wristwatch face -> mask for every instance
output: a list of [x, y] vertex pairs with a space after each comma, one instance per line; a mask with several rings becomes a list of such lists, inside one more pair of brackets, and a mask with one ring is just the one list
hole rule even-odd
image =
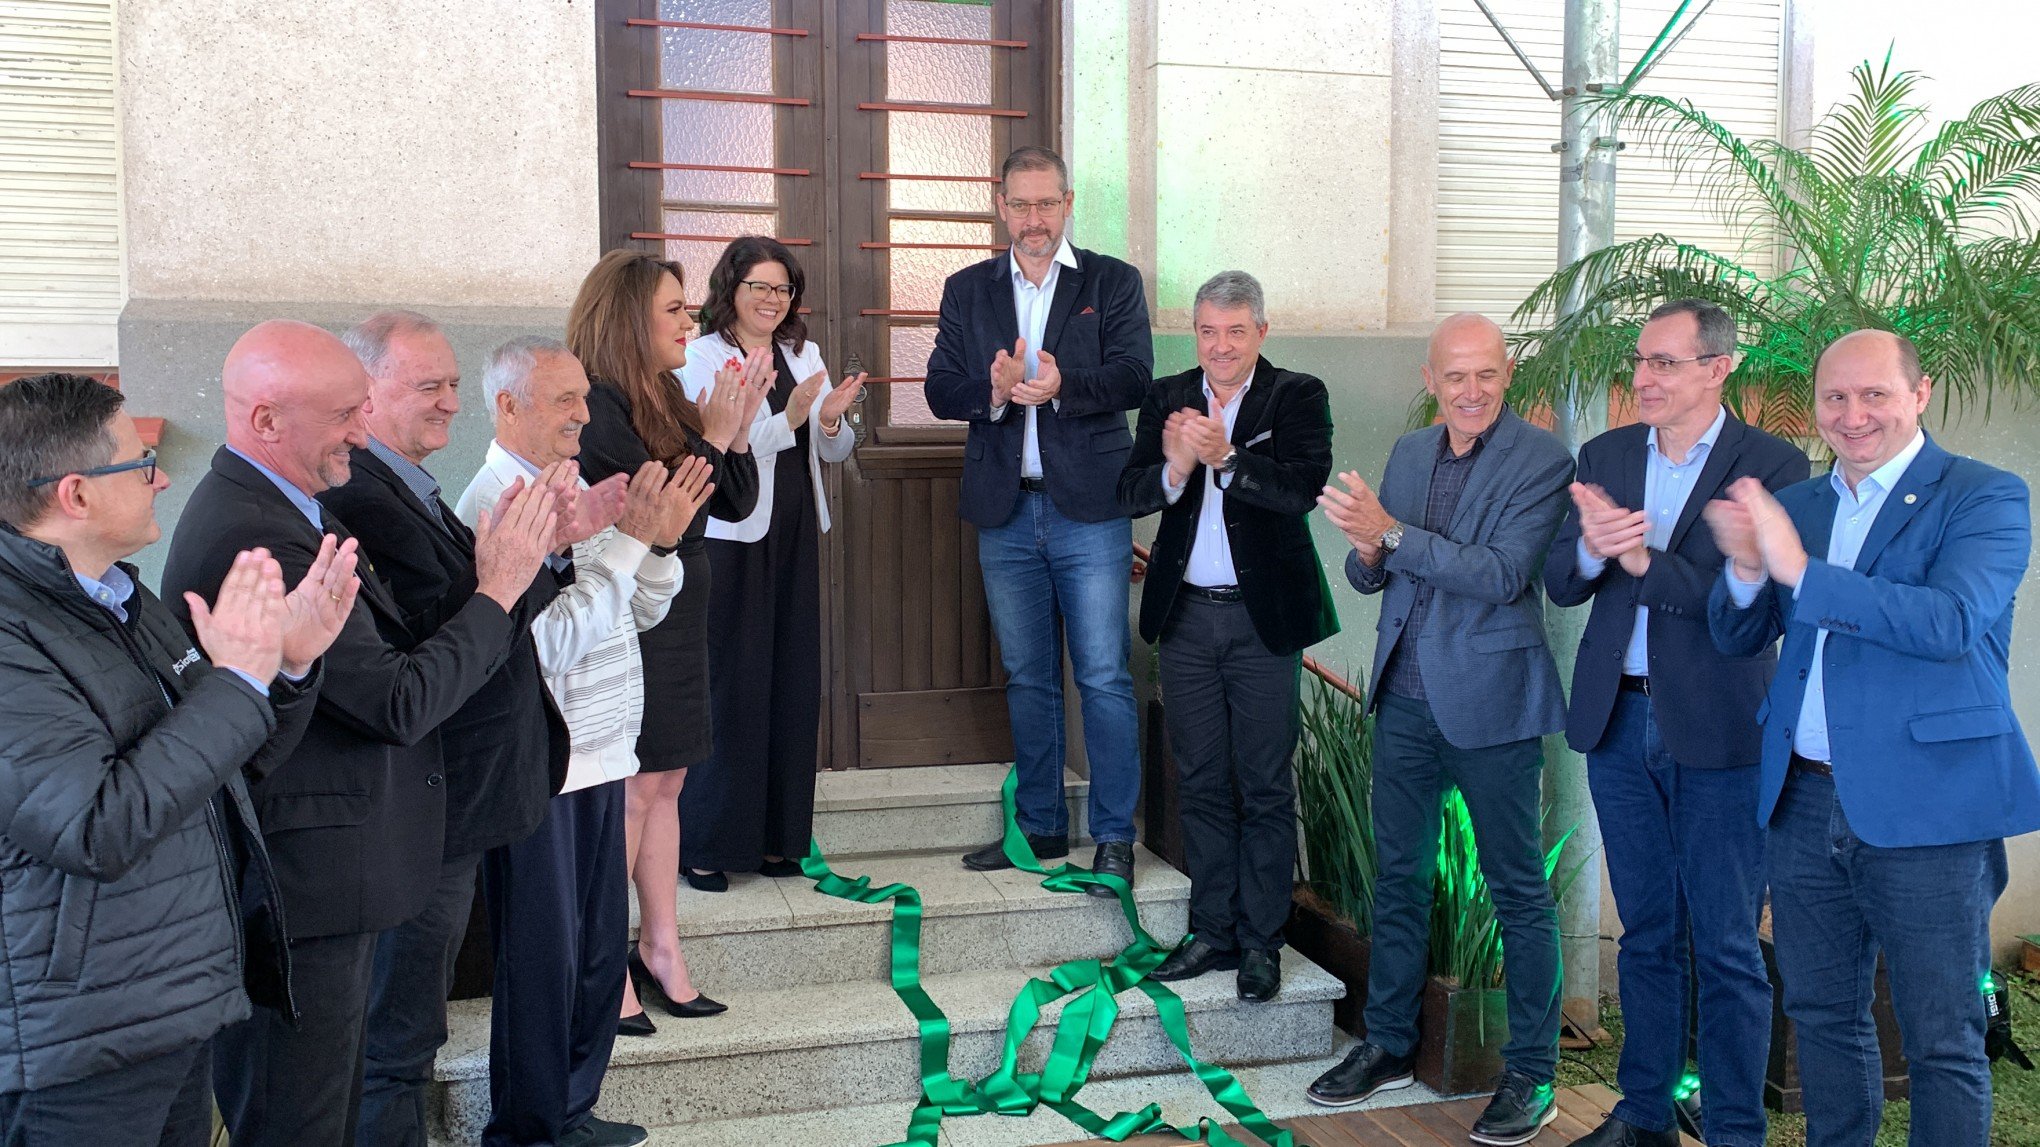
[[1237, 469], [1238, 451], [1235, 447], [1229, 449], [1218, 469], [1221, 474], [1231, 474]]
[[1402, 527], [1398, 524], [1384, 532], [1381, 539], [1381, 548], [1385, 551], [1392, 552], [1398, 548], [1403, 535]]

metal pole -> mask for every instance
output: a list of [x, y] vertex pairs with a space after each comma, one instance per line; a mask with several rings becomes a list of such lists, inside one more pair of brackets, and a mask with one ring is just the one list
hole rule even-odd
[[[1617, 144], [1613, 114], [1592, 104], [1593, 95], [1619, 82], [1619, 0], [1566, 0], [1561, 144], [1558, 266], [1564, 267], [1613, 242]], [[1559, 873], [1578, 872], [1559, 908], [1562, 942], [1563, 993], [1566, 1013], [1590, 1031], [1598, 1027], [1600, 980], [1601, 836], [1589, 791], [1584, 758], [1567, 747], [1562, 737], [1546, 738], [1545, 788], [1550, 815], [1546, 830], [1554, 835], [1578, 826], [1559, 861]], [[1554, 412], [1557, 431], [1575, 455], [1582, 443], [1606, 429], [1607, 404], [1594, 387], [1578, 386]], [[1568, 681], [1586, 619], [1586, 609], [1550, 609], [1547, 615], [1551, 644]], [[1565, 313], [1578, 309], [1578, 294], [1565, 300]]]

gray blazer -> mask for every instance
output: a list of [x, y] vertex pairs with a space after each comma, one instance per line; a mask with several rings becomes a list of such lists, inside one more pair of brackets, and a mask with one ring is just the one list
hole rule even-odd
[[1418, 580], [1429, 579], [1435, 591], [1415, 649], [1435, 721], [1448, 742], [1461, 749], [1483, 748], [1558, 732], [1565, 726], [1564, 696], [1544, 630], [1539, 576], [1544, 557], [1569, 505], [1568, 486], [1574, 474], [1574, 459], [1558, 439], [1506, 409], [1471, 473], [1448, 529], [1442, 535], [1421, 529], [1432, 468], [1445, 428], [1439, 424], [1403, 435], [1393, 448], [1378, 493], [1384, 507], [1404, 528], [1402, 542], [1380, 567], [1368, 567], [1349, 551], [1346, 570], [1351, 585], [1363, 593], [1383, 592], [1369, 702], [1370, 711], [1378, 701], [1383, 670], [1413, 608]]

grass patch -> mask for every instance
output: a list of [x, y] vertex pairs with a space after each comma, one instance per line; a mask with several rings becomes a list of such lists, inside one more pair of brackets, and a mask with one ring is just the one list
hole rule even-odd
[[[1991, 1142], [1994, 1147], [2032, 1147], [2040, 1142], [2040, 1071], [2030, 1072], [2003, 1060], [1993, 1067], [1994, 1117]], [[1581, 1052], [1568, 1052], [1563, 1055], [1556, 1074], [1560, 1086], [1567, 1087], [1603, 1083], [1613, 1088], [1622, 1033], [1621, 1014], [1612, 1006], [1603, 1009], [1603, 1023], [1612, 1037], [1607, 1044]], [[2031, 1054], [2040, 1053], [2040, 979], [2028, 973], [2003, 973], [2010, 979], [2015, 1040]], [[1910, 1113], [1907, 1101], [1887, 1102], [1876, 1147], [1906, 1147]], [[1804, 1115], [1771, 1112], [1767, 1144], [1779, 1147], [1803, 1147], [1806, 1142]]]

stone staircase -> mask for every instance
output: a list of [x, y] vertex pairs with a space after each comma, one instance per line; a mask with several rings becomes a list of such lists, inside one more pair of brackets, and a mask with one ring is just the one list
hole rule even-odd
[[[679, 1020], [652, 1008], [657, 1036], [618, 1039], [597, 1113], [654, 1128], [654, 1143], [724, 1147], [883, 1144], [900, 1140], [919, 1090], [917, 1026], [887, 981], [890, 904], [859, 905], [819, 894], [808, 881], [739, 875], [723, 895], [679, 889], [679, 919], [692, 977], [731, 1010], [708, 1020]], [[838, 874], [914, 885], [924, 896], [923, 973], [925, 987], [952, 1023], [951, 1070], [977, 1080], [996, 1068], [1010, 1003], [1029, 978], [1070, 959], [1108, 956], [1131, 941], [1118, 905], [1102, 898], [1045, 891], [1029, 873], [972, 873], [957, 861], [961, 852], [995, 838], [1002, 825], [998, 796], [1005, 766], [975, 765], [823, 774], [819, 779], [816, 833]], [[1323, 971], [1290, 950], [1278, 999], [1253, 1007], [1238, 1001], [1228, 973], [1178, 984], [1197, 1055], [1226, 1066], [1295, 1065], [1294, 1077], [1266, 1077], [1285, 1115], [1299, 1103], [1302, 1086], [1336, 1051], [1330, 1008], [1344, 988]], [[1148, 998], [1136, 992], [1120, 996], [1123, 1011], [1080, 1099], [1108, 1114], [1169, 1095], [1196, 1103], [1202, 1091], [1164, 1034]], [[450, 1147], [476, 1143], [488, 1110], [488, 1000], [452, 1003], [449, 1038], [436, 1066], [433, 1142]], [[1160, 942], [1174, 942], [1186, 928], [1189, 879], [1143, 849], [1137, 859], [1135, 895], [1144, 925]], [[1048, 1144], [1072, 1139], [1073, 1125], [1046, 1110], [1028, 1119], [973, 1118], [945, 1123], [945, 1143]], [[1036, 1069], [1045, 1057], [1059, 1007], [1051, 1007], [1022, 1051], [1022, 1069]], [[1087, 784], [1070, 777], [1071, 823], [1082, 826]], [[1241, 1076], [1251, 1091], [1263, 1071]], [[1221, 1114], [1207, 1098], [1198, 1113]]]

